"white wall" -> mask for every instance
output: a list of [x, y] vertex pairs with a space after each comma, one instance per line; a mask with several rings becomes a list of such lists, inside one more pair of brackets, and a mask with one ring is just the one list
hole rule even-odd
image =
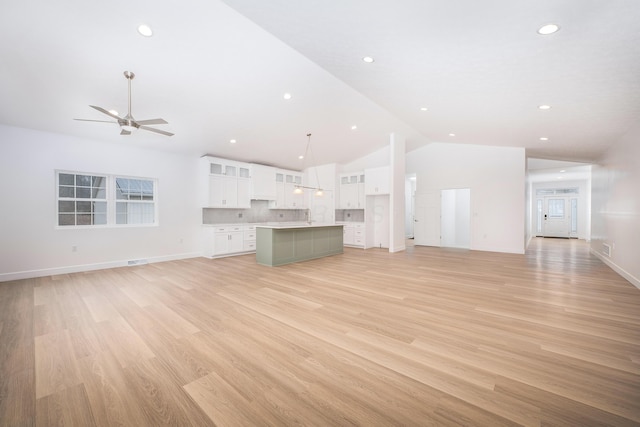
[[434, 190], [466, 188], [471, 189], [471, 249], [500, 252], [524, 253], [525, 245], [525, 152], [524, 148], [495, 147], [442, 143], [433, 143], [407, 154], [407, 173], [416, 173], [416, 194]]
[[341, 165], [339, 172], [345, 172], [343, 173], [363, 171], [364, 169], [371, 168], [381, 167], [390, 165], [390, 146], [386, 146], [378, 150], [354, 161], [350, 163]]
[[405, 155], [405, 138], [397, 133], [393, 133], [390, 137], [390, 191], [390, 229], [389, 252], [398, 252], [406, 249], [405, 240], [405, 181], [406, 177], [405, 170], [406, 166]]
[[[609, 148], [592, 171], [591, 250], [621, 275], [640, 289], [640, 123], [637, 123], [622, 139]], [[602, 254], [603, 243], [609, 244], [612, 248], [610, 259]]]
[[[0, 125], [0, 175], [3, 184], [0, 188], [2, 211], [0, 226], [0, 281], [124, 265], [128, 260], [143, 259], [154, 261], [198, 256], [201, 250], [200, 233], [202, 215], [194, 189], [196, 183], [198, 159], [164, 152], [132, 148], [125, 137], [122, 145], [96, 142], [67, 136]], [[158, 179], [159, 226], [151, 227], [117, 227], [89, 229], [56, 229], [56, 198], [55, 169], [92, 173], [117, 174]], [[77, 246], [77, 252], [72, 252], [72, 246]]]
[[528, 170], [526, 170], [525, 175], [525, 234], [525, 248], [528, 246], [534, 234], [532, 230], [535, 230], [535, 221], [534, 204], [532, 194], [534, 194], [533, 188], [533, 184], [530, 179], [530, 174]]

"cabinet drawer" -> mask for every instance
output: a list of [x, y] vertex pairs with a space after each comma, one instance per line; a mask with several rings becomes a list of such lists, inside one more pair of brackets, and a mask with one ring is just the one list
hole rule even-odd
[[256, 240], [256, 232], [254, 231], [244, 231], [244, 239], [245, 241], [250, 240]]
[[245, 239], [243, 247], [244, 251], [255, 251], [256, 249], [256, 244], [255, 240], [250, 241]]
[[237, 232], [242, 231], [242, 226], [238, 225], [239, 226], [228, 225], [226, 226], [218, 226], [214, 228], [214, 232], [217, 233], [224, 233]]

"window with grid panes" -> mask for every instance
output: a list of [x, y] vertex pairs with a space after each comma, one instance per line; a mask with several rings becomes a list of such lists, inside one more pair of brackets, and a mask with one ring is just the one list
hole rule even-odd
[[157, 184], [155, 179], [138, 178], [60, 171], [56, 171], [57, 210], [57, 223], [58, 227], [133, 225], [157, 225], [156, 203], [157, 197]]
[[58, 211], [58, 218], [57, 222], [59, 226], [99, 225], [103, 225], [107, 224], [107, 177], [102, 175], [95, 175], [68, 173], [59, 173], [57, 185]]

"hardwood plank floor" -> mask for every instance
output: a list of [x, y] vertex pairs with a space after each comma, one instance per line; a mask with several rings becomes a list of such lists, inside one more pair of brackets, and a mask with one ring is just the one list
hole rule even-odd
[[640, 291], [589, 253], [588, 245], [578, 240], [534, 239], [525, 255], [505, 254], [423, 247], [392, 254], [380, 249], [360, 250], [345, 247], [345, 254], [273, 268], [257, 265], [253, 255], [211, 260], [204, 258], [0, 283], [0, 426], [56, 425], [103, 426], [219, 425], [223, 426], [354, 425], [370, 426], [409, 425], [543, 426], [640, 425]]

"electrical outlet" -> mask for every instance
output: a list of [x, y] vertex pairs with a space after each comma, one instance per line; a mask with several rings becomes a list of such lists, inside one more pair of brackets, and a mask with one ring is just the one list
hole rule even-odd
[[242, 213], [238, 213], [238, 218], [242, 218], [243, 216], [243, 214]]
[[280, 218], [283, 218], [284, 216], [281, 212], [279, 215]]
[[72, 246], [71, 247], [71, 251], [73, 252], [77, 252], [77, 247], [78, 246], [74, 245]]

